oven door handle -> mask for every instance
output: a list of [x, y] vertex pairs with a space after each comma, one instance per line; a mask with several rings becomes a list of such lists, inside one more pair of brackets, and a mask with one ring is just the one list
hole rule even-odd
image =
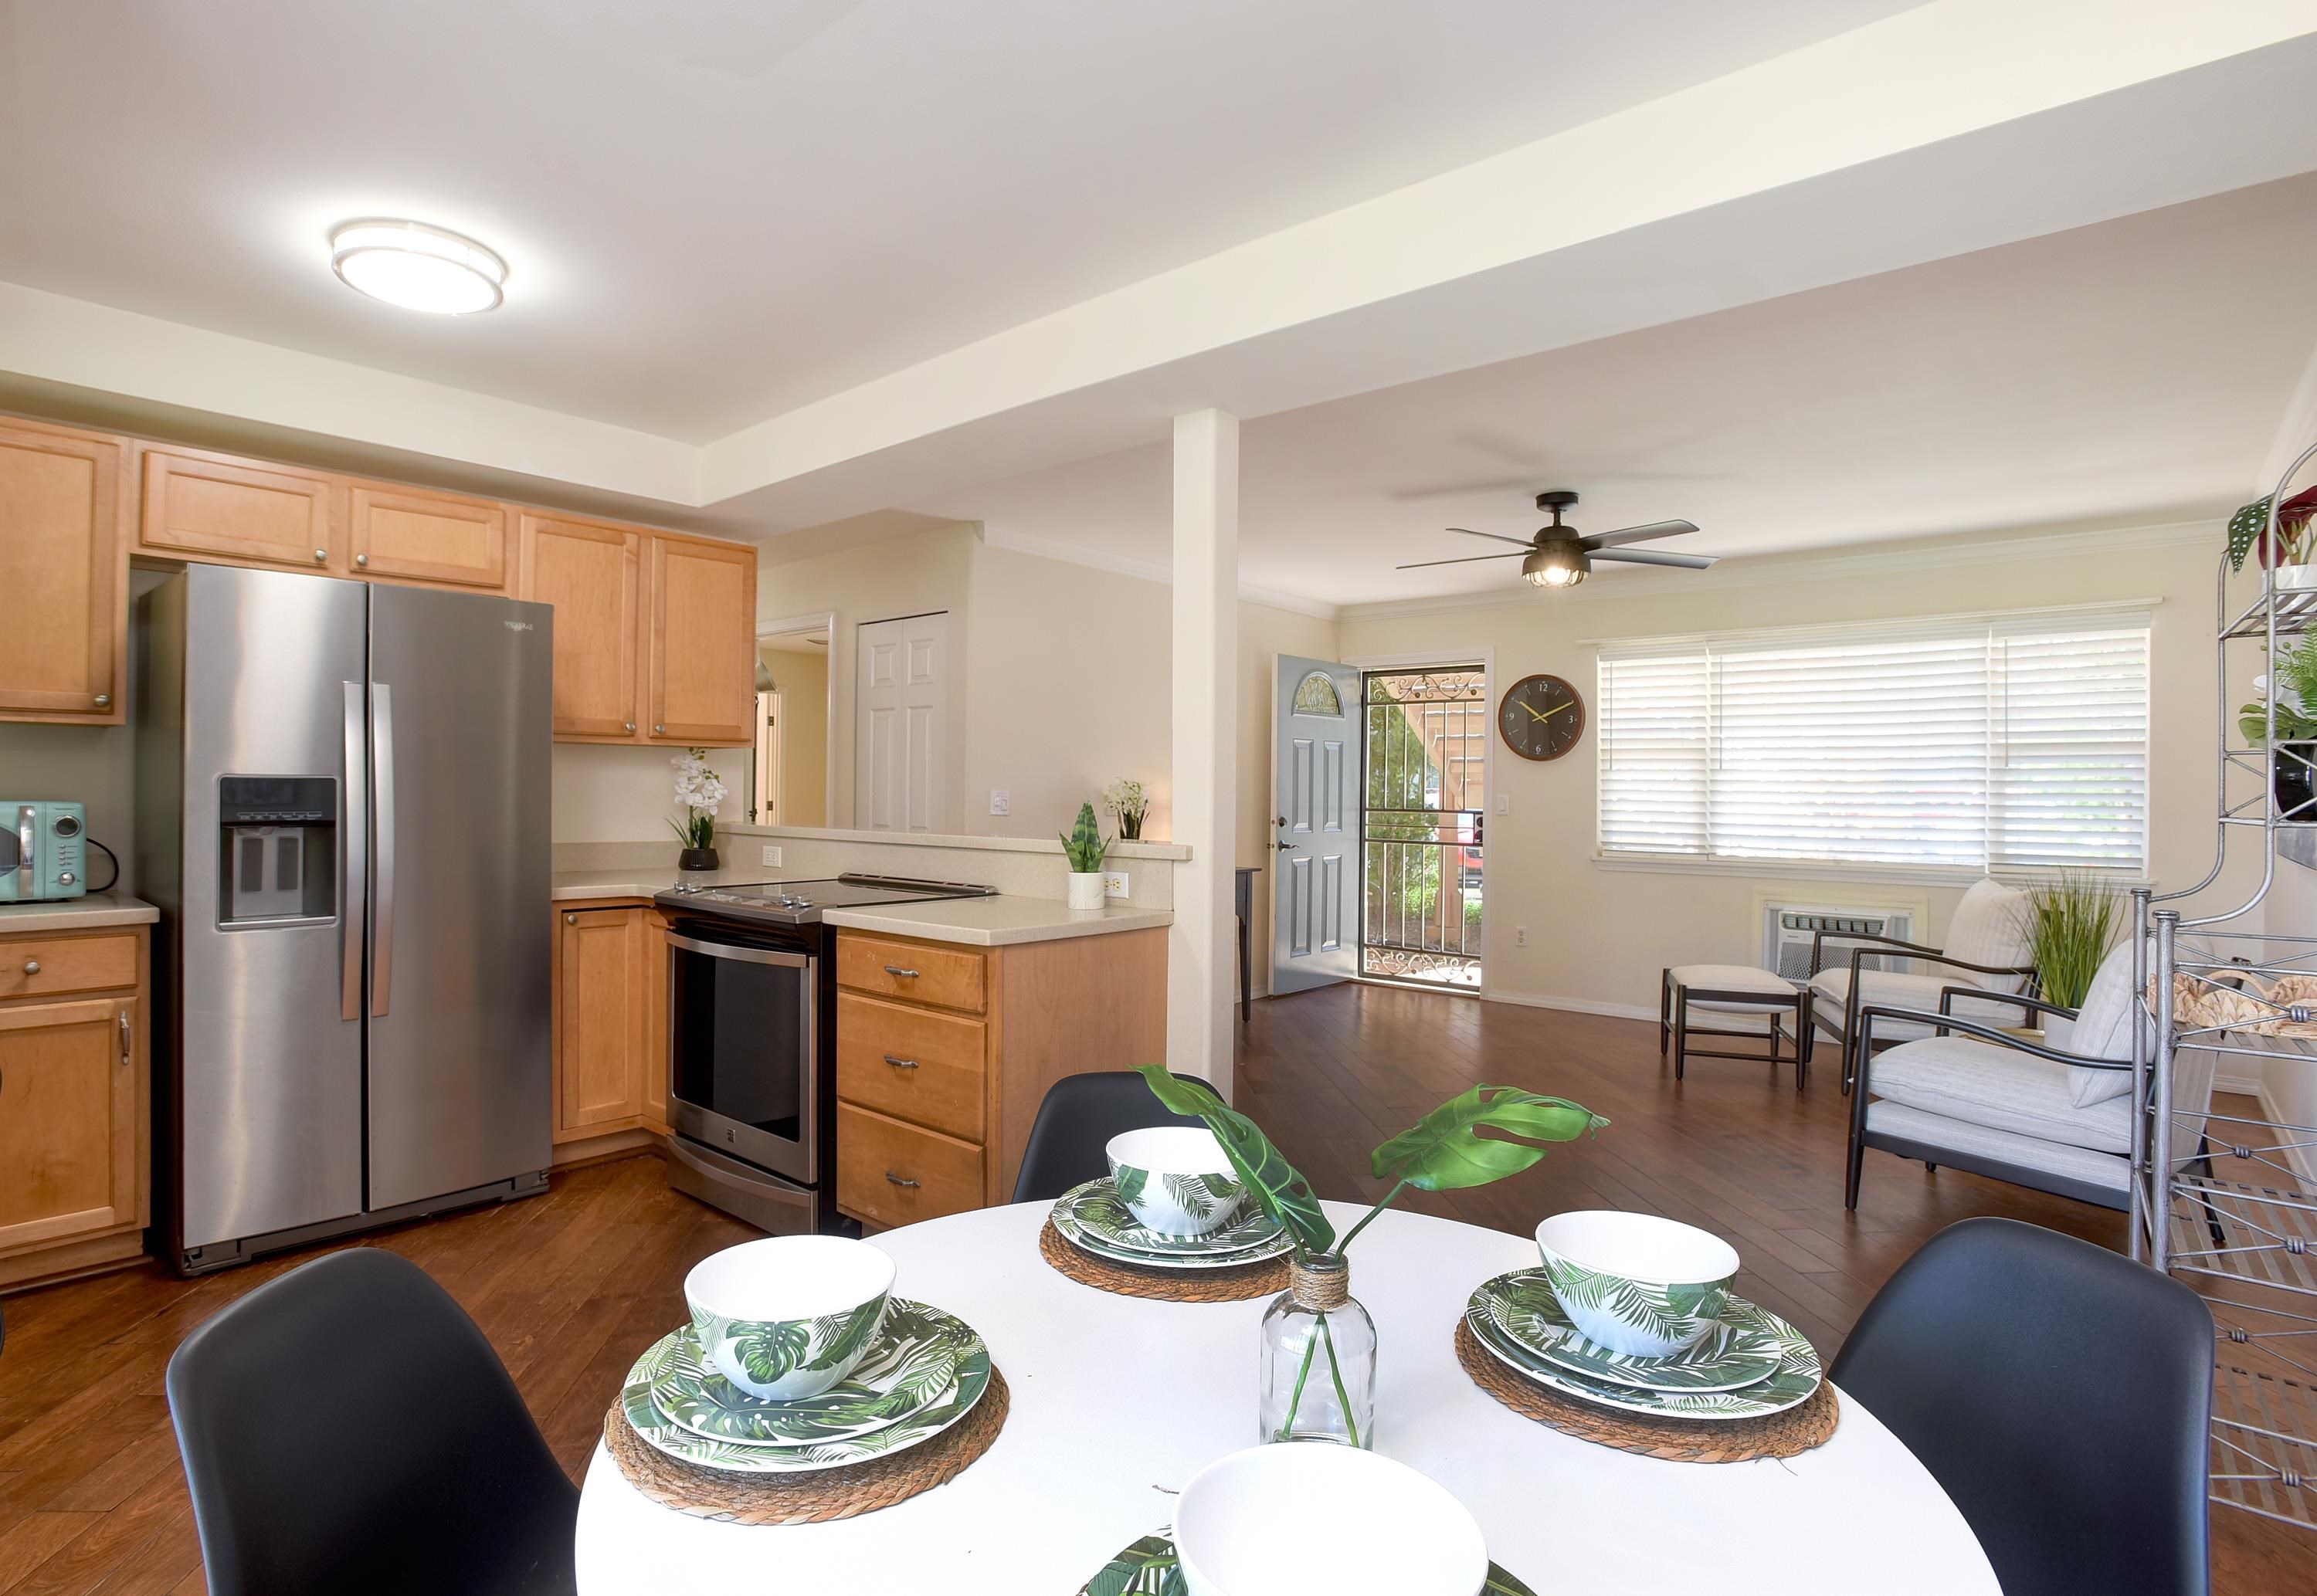
[[703, 941], [668, 932], [666, 939], [670, 947], [695, 952], [707, 957], [800, 968], [810, 967], [814, 962], [811, 955], [719, 941]]

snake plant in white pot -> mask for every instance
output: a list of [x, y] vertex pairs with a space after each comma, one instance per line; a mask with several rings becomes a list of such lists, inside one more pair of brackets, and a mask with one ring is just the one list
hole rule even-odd
[[1060, 837], [1070, 866], [1068, 887], [1068, 905], [1072, 910], [1100, 910], [1105, 905], [1105, 878], [1102, 867], [1110, 843], [1100, 833], [1091, 801], [1081, 805], [1072, 833]]
[[1140, 1070], [1166, 1108], [1202, 1119], [1216, 1136], [1247, 1193], [1291, 1238], [1290, 1289], [1273, 1301], [1262, 1322], [1258, 1401], [1261, 1439], [1264, 1442], [1315, 1440], [1373, 1448], [1376, 1346], [1373, 1321], [1349, 1292], [1348, 1246], [1405, 1189], [1438, 1191], [1479, 1187], [1525, 1171], [1545, 1156], [1545, 1144], [1575, 1140], [1609, 1122], [1570, 1101], [1502, 1086], [1478, 1085], [1434, 1109], [1414, 1126], [1375, 1148], [1371, 1160], [1374, 1178], [1394, 1181], [1384, 1197], [1339, 1239], [1305, 1177], [1285, 1160], [1254, 1121], [1232, 1110], [1204, 1082], [1176, 1076], [1158, 1064]]

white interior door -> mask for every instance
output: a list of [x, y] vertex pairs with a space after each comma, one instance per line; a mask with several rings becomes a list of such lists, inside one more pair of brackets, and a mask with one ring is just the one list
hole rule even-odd
[[1361, 795], [1360, 673], [1344, 664], [1281, 655], [1275, 669], [1274, 809], [1275, 824], [1273, 842], [1274, 948], [1271, 989], [1276, 994], [1348, 979], [1356, 973], [1359, 874], [1357, 853]]
[[949, 659], [948, 617], [944, 611], [865, 623], [858, 628], [855, 685], [855, 827], [863, 830], [941, 832], [946, 829], [942, 806]]

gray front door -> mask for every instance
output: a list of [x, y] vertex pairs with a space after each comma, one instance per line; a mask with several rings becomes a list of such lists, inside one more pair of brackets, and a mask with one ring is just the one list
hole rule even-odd
[[1290, 993], [1350, 978], [1355, 974], [1357, 950], [1359, 805], [1361, 798], [1360, 674], [1341, 664], [1281, 655], [1275, 664], [1274, 773], [1275, 827], [1273, 994]]

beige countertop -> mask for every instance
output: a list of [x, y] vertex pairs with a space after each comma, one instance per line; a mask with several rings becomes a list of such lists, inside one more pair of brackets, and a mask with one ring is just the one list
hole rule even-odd
[[[1171, 913], [1118, 905], [1093, 911], [1071, 911], [1062, 900], [1002, 895], [984, 897], [938, 899], [866, 909], [831, 909], [825, 914], [826, 923], [842, 928], [985, 947], [1064, 939], [1172, 925]], [[675, 872], [631, 869], [559, 871], [552, 878], [550, 898], [558, 902], [598, 899], [647, 899], [675, 884]], [[777, 871], [730, 869], [684, 876], [686, 884], [745, 884], [781, 878]]]
[[92, 893], [77, 898], [0, 905], [0, 935], [30, 932], [56, 932], [152, 923], [159, 918], [157, 907], [123, 893]]

